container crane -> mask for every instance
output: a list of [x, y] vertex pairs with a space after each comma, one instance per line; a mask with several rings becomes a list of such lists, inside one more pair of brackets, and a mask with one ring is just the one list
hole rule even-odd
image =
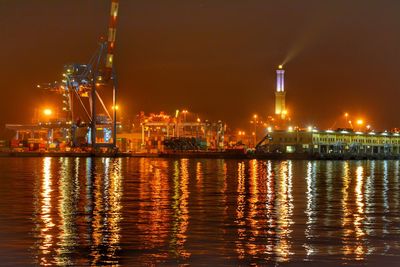
[[[98, 147], [107, 147], [116, 148], [117, 116], [117, 90], [118, 86], [114, 63], [114, 54], [119, 5], [119, 0], [111, 0], [110, 14], [107, 39], [101, 38], [96, 51], [87, 64], [75, 63], [69, 64], [64, 66], [63, 78], [61, 83], [56, 82], [42, 86], [37, 86], [62, 94], [65, 98], [62, 103], [67, 104], [62, 109], [69, 113], [68, 117], [71, 121], [71, 132], [73, 137], [76, 128], [80, 126], [80, 122], [75, 121], [75, 108], [74, 101], [78, 102], [79, 106], [84, 110], [85, 116], [89, 119], [90, 133], [88, 136], [88, 141], [94, 149]], [[98, 90], [99, 87], [112, 87], [112, 114], [111, 116]], [[97, 143], [97, 129], [100, 124], [104, 126], [104, 130], [108, 129], [111, 125], [111, 130], [107, 132], [107, 138], [104, 138], [105, 142]], [[106, 114], [106, 118], [99, 116], [97, 109], [98, 101]], [[111, 139], [110, 132], [112, 132], [112, 143], [108, 142]]]

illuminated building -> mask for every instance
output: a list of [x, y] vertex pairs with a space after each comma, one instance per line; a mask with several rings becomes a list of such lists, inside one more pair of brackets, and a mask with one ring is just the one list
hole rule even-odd
[[358, 132], [342, 130], [335, 131], [331, 130], [319, 131], [315, 129], [311, 130], [304, 130], [294, 129], [296, 130], [278, 131], [273, 131], [268, 134], [269, 138], [265, 139], [264, 144], [260, 146], [264, 152], [293, 153], [308, 154], [330, 155], [341, 156], [339, 155], [348, 156], [354, 155], [361, 156], [394, 156], [398, 157], [400, 154], [400, 134], [387, 132]]

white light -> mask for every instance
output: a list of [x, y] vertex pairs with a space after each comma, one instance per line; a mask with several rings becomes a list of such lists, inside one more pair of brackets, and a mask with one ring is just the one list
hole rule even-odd
[[333, 133], [335, 131], [331, 130], [326, 130], [327, 133]]

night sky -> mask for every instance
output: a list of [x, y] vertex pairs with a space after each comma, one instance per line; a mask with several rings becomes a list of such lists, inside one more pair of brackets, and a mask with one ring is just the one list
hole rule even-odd
[[[286, 68], [286, 85], [288, 109], [295, 121], [302, 125], [315, 124], [321, 127], [331, 127], [344, 112], [365, 117], [376, 128], [400, 127], [399, 105], [400, 97], [400, 1], [396, 0], [323, 0], [281, 1], [249, 0], [120, 0], [120, 8], [115, 61], [120, 83], [120, 107], [125, 116], [133, 116], [141, 110], [148, 112], [164, 111], [173, 113], [176, 108], [186, 108], [210, 119], [222, 119], [234, 126], [247, 125], [253, 113], [265, 116], [274, 112], [275, 68], [287, 58]], [[0, 68], [1, 124], [13, 122], [29, 122], [34, 108], [44, 104], [49, 99], [34, 85], [60, 79], [63, 65], [72, 62], [86, 63], [95, 50], [99, 37], [107, 32], [110, 0], [0, 0], [1, 61]]]

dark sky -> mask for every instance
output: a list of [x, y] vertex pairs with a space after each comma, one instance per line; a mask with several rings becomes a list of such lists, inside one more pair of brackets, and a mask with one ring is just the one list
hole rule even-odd
[[[134, 114], [141, 110], [152, 112], [163, 110], [170, 113], [177, 108], [186, 108], [211, 119], [223, 119], [234, 125], [246, 124], [254, 112], [265, 115], [272, 113], [276, 66], [289, 57], [286, 67], [286, 85], [288, 106], [295, 120], [303, 124], [313, 123], [323, 127], [330, 127], [345, 111], [368, 118], [374, 126], [379, 128], [400, 126], [399, 106], [400, 96], [400, 1], [396, 0], [314, 0], [290, 1], [276, 0], [120, 0], [120, 9], [115, 62], [119, 76], [121, 106], [125, 115]], [[95, 50], [99, 36], [107, 31], [110, 0], [0, 0], [0, 40], [1, 56], [0, 73], [1, 107], [0, 123], [29, 121], [34, 108], [47, 100], [35, 87], [35, 84], [59, 79], [64, 64], [71, 62], [86, 62]]]

